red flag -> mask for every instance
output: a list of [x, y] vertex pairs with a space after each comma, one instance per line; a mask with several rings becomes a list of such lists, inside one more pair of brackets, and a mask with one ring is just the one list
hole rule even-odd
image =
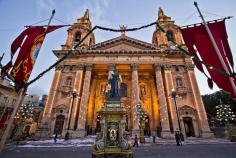
[[8, 111], [5, 111], [0, 120], [0, 129], [4, 127], [4, 124], [7, 119], [8, 115]]
[[[19, 47], [20, 48], [18, 56], [11, 71], [11, 75], [15, 81], [15, 82], [19, 84], [23, 84], [27, 83], [28, 80], [32, 71], [33, 67], [46, 34], [64, 26], [65, 25], [60, 25], [56, 26], [49, 26], [46, 31], [46, 28], [42, 26], [36, 26], [30, 27], [23, 31], [13, 42], [11, 46], [11, 56], [13, 57]], [[8, 72], [8, 71], [12, 66], [12, 61], [10, 61], [7, 65], [2, 68], [3, 71]]]
[[[186, 45], [191, 53], [196, 56], [198, 50], [198, 52], [204, 62], [209, 65], [213, 66], [213, 67], [225, 72], [225, 71], [218, 57], [212, 44], [209, 36], [203, 24], [198, 26], [183, 28], [181, 28], [182, 35]], [[226, 32], [224, 20], [223, 21], [211, 23], [208, 26], [220, 51], [222, 57], [228, 69], [230, 74], [232, 74], [233, 67], [234, 65], [232, 56], [229, 45], [227, 39], [227, 34]], [[207, 67], [207, 69], [210, 75], [212, 80], [218, 85], [218, 87], [230, 93], [232, 97], [236, 97], [236, 94], [234, 94], [234, 90], [231, 84], [230, 83], [230, 78], [218, 73]], [[197, 68], [204, 73], [204, 71], [201, 64], [196, 62], [195, 63]], [[236, 85], [236, 81], [234, 77], [233, 81]], [[195, 46], [197, 50], [194, 49], [194, 45]], [[209, 84], [209, 79], [208, 82]]]

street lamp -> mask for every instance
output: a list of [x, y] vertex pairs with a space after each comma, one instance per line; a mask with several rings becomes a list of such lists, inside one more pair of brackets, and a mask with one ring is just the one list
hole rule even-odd
[[70, 126], [71, 118], [73, 107], [74, 101], [77, 96], [78, 96], [76, 89], [74, 89], [71, 94], [70, 98], [72, 98], [72, 101], [70, 110], [69, 115], [70, 113], [69, 117], [67, 131], [65, 136], [65, 140], [68, 140], [69, 138], [69, 134]]
[[182, 132], [180, 124], [179, 115], [177, 105], [176, 103], [177, 93], [175, 89], [172, 89], [171, 92], [171, 96], [174, 100], [174, 102], [176, 110], [177, 117], [179, 129], [180, 131], [181, 134]]

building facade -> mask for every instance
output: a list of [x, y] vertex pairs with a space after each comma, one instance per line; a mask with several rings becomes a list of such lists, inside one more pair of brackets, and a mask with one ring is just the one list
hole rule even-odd
[[0, 79], [0, 138], [1, 138], [6, 128], [10, 117], [14, 107], [17, 103], [18, 95], [15, 91], [15, 89], [14, 87], [9, 80], [5, 79]]
[[[108, 76], [108, 72], [112, 70], [117, 69], [122, 78], [120, 85], [122, 100], [128, 112], [126, 130], [134, 133], [139, 131], [139, 123], [136, 114], [136, 105], [140, 103], [145, 112], [148, 116], [145, 123], [145, 134], [150, 135], [157, 135], [166, 138], [173, 137], [176, 130], [182, 130], [185, 136], [206, 137], [212, 136], [210, 131], [206, 114], [197, 83], [194, 72], [194, 66], [190, 58], [177, 49], [166, 37], [157, 26], [152, 36], [152, 43], [148, 43], [143, 41], [126, 36], [125, 31], [121, 32], [121, 36], [99, 43], [95, 44], [95, 36], [92, 32], [77, 49], [73, 50], [72, 54], [56, 67], [54, 76], [44, 111], [43, 117], [39, 131], [44, 132], [43, 136], [51, 136], [55, 133], [63, 135], [68, 131], [72, 134], [72, 137], [76, 137], [94, 133], [100, 130], [99, 116], [97, 114], [104, 102]], [[60, 59], [74, 45], [78, 42], [92, 29], [92, 26], [87, 9], [83, 17], [79, 18], [76, 23], [68, 29], [68, 36], [66, 41], [61, 50], [53, 50], [55, 55]], [[165, 15], [161, 8], [159, 9], [157, 20], [162, 27], [171, 34], [177, 43], [184, 46], [180, 30], [171, 18]], [[177, 111], [175, 107], [174, 101], [171, 97], [172, 89], [175, 89], [180, 98], [176, 98]], [[79, 97], [68, 98], [74, 89]], [[177, 116], [178, 111], [180, 123], [180, 128], [179, 128]]]

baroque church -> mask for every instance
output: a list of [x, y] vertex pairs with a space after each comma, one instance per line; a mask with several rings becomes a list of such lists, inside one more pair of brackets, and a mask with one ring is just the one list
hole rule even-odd
[[[106, 92], [109, 71], [117, 69], [122, 79], [120, 86], [120, 92], [123, 104], [128, 112], [126, 119], [127, 126], [124, 128], [131, 133], [139, 130], [139, 123], [137, 118], [136, 105], [140, 103], [147, 116], [145, 121], [144, 130], [144, 135], [155, 135], [164, 138], [170, 138], [174, 136], [175, 131], [181, 130], [185, 137], [211, 137], [212, 135], [208, 123], [207, 117], [197, 82], [194, 72], [194, 66], [190, 57], [184, 54], [173, 46], [157, 26], [153, 33], [151, 44], [131, 37], [126, 36], [125, 31], [121, 32], [120, 36], [100, 43], [95, 43], [95, 36], [93, 33], [88, 36], [79, 47], [74, 50], [72, 54], [59, 65], [55, 69], [53, 80], [51, 86], [41, 122], [37, 134], [41, 137], [49, 137], [56, 133], [64, 137], [65, 133], [69, 132], [71, 137], [82, 137], [89, 134], [94, 134], [101, 130], [100, 121], [100, 117], [97, 112], [100, 110], [104, 103]], [[67, 40], [60, 50], [54, 50], [53, 52], [57, 58], [61, 58], [64, 54], [83, 38], [92, 28], [88, 10], [86, 10], [85, 14], [74, 23], [68, 30]], [[171, 34], [177, 43], [185, 47], [182, 38], [180, 30], [173, 20], [164, 13], [162, 9], [159, 9], [157, 21], [167, 32]], [[177, 95], [174, 101], [171, 94], [174, 89]]]

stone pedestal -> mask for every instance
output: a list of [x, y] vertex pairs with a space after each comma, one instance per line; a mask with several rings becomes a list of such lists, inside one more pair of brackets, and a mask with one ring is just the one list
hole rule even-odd
[[174, 135], [169, 132], [171, 131], [161, 131], [161, 138], [169, 139], [174, 138]]
[[120, 101], [106, 101], [105, 104], [98, 113], [101, 115], [101, 134], [99, 135], [98, 136], [97, 140], [94, 145], [94, 149], [92, 154], [92, 158], [112, 157], [127, 158], [131, 158], [133, 157], [133, 153], [131, 147], [131, 143], [125, 135], [125, 126], [126, 122], [125, 120], [125, 116], [127, 112], [123, 106], [122, 106]]
[[[86, 133], [85, 134], [85, 130], [68, 130], [69, 134], [69, 139], [72, 139], [81, 138], [85, 137]], [[65, 130], [62, 134], [62, 135], [64, 139], [67, 132], [67, 130]]]
[[214, 136], [213, 132], [209, 131], [203, 131], [201, 137], [204, 138], [214, 138]]
[[46, 122], [42, 122], [38, 127], [38, 129], [37, 129], [34, 137], [39, 139], [43, 138], [47, 138], [51, 136], [49, 136], [49, 132], [48, 123]]

